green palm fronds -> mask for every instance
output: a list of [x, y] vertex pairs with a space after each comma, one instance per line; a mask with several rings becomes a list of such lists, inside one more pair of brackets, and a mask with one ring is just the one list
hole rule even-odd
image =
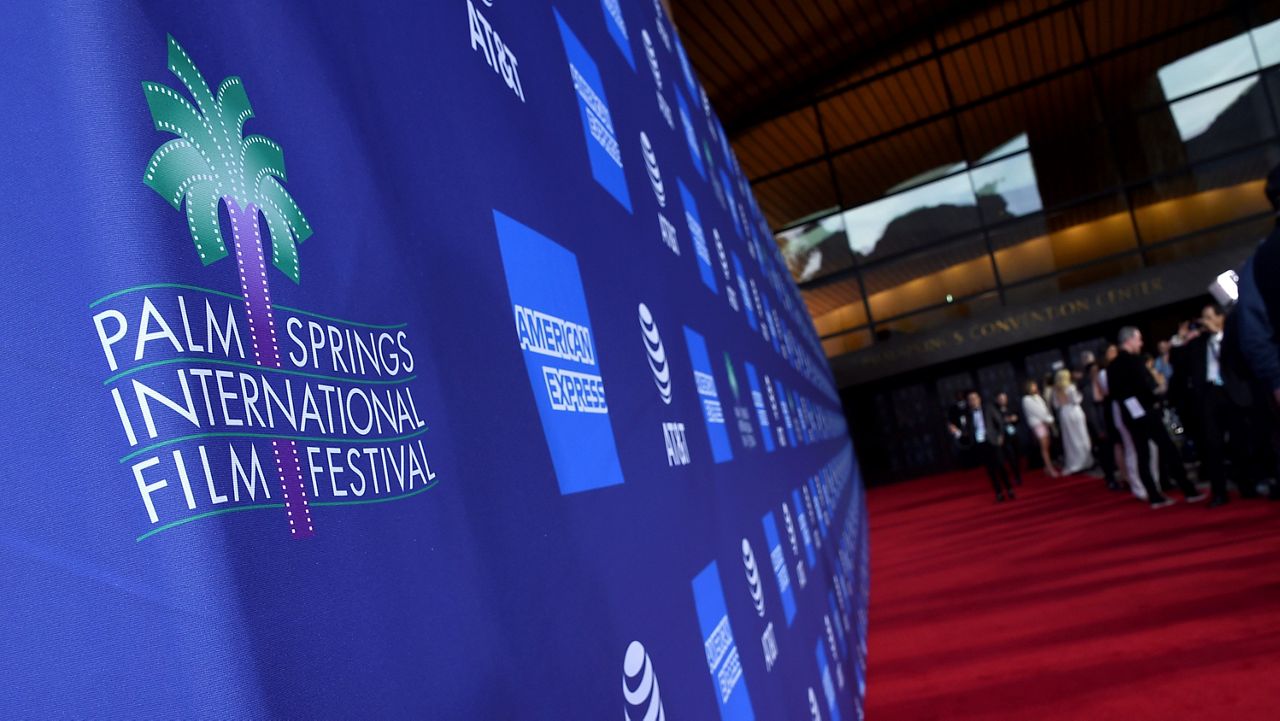
[[169, 35], [168, 40], [168, 67], [190, 94], [190, 98], [161, 83], [143, 82], [143, 89], [156, 129], [177, 136], [157, 148], [144, 171], [144, 182], [177, 209], [185, 205], [190, 233], [203, 263], [208, 265], [229, 254], [219, 226], [218, 205], [223, 198], [232, 199], [243, 209], [251, 205], [261, 210], [271, 236], [273, 264], [296, 283], [299, 279], [297, 244], [311, 236], [312, 228], [282, 183], [287, 179], [281, 146], [263, 135], [243, 135], [244, 123], [254, 115], [240, 77], [228, 77], [219, 85], [216, 96], [183, 48]]

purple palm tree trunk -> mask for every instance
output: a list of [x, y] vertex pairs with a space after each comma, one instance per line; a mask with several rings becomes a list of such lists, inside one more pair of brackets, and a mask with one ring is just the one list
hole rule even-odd
[[[227, 196], [223, 200], [228, 210], [234, 237], [234, 246], [255, 362], [261, 366], [279, 369], [282, 365], [277, 340], [268, 283], [267, 271], [256, 205], [249, 203], [242, 208], [234, 198]], [[305, 485], [301, 472], [299, 452], [295, 441], [272, 439], [273, 456], [283, 491], [286, 511], [292, 537], [298, 539], [312, 537], [314, 532]]]

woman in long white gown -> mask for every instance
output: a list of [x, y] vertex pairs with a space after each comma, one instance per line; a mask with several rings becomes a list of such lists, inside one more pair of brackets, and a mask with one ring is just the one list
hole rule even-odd
[[1081, 405], [1083, 399], [1073, 382], [1070, 371], [1063, 369], [1056, 374], [1052, 398], [1053, 406], [1059, 417], [1065, 459], [1064, 464], [1064, 473], [1069, 474], [1079, 473], [1093, 466], [1092, 449], [1085, 414]]

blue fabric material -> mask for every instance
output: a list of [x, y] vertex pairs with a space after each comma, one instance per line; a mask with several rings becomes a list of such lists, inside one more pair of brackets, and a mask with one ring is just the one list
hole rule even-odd
[[[661, 704], [678, 718], [808, 718], [807, 690], [824, 684], [812, 649], [841, 614], [853, 648], [864, 649], [868, 545], [861, 477], [821, 346], [771, 235], [658, 2], [599, 2], [483, 0], [359, 3], [271, 1], [10, 2], [0, 29], [0, 95], [3, 285], [9, 308], [0, 346], [0, 638], [0, 718], [616, 718]], [[727, 353], [752, 391], [731, 432], [708, 434], [695, 367], [731, 400]], [[702, 621], [711, 608], [731, 623], [742, 674], [725, 701], [709, 669]], [[857, 719], [865, 652], [830, 662], [843, 717]], [[248, 186], [268, 189], [234, 227], [224, 206], [186, 208], [199, 189], [242, 200]], [[178, 138], [163, 117], [189, 124], [200, 149], [174, 144], [159, 176], [143, 182], [156, 150]], [[761, 553], [764, 616], [757, 613], [743, 565], [743, 539]], [[774, 557], [780, 550], [792, 600], [783, 602]], [[191, 92], [189, 63], [205, 77], [210, 96]], [[648, 667], [661, 689], [632, 698]], [[172, 88], [147, 101], [144, 81]], [[298, 282], [280, 271], [297, 253]], [[687, 214], [705, 233], [696, 249]], [[205, 126], [215, 105], [231, 115]], [[681, 110], [669, 126], [661, 105]]]

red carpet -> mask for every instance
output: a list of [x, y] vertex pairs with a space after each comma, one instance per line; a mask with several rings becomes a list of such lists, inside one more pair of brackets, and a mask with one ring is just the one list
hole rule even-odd
[[1280, 502], [1234, 500], [1226, 506], [1208, 511], [1203, 503], [1152, 511], [1127, 494], [1106, 491], [1101, 481], [1087, 476], [1052, 480], [1038, 473], [1029, 475], [1016, 500], [998, 506], [981, 470], [869, 490], [872, 562], [867, 717], [871, 721], [946, 719], [1124, 720], [1280, 719]]

